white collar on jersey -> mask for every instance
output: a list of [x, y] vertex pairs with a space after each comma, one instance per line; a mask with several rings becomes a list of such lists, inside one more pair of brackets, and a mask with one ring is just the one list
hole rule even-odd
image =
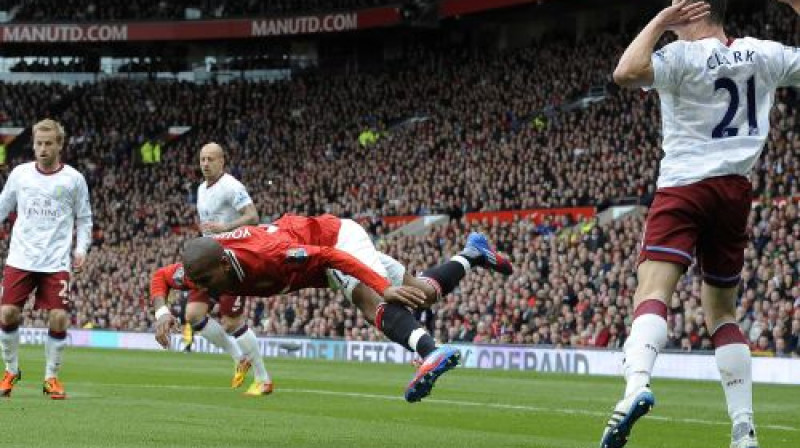
[[245, 272], [242, 267], [240, 262], [233, 251], [229, 249], [225, 249], [224, 252], [230, 262], [230, 263], [233, 268], [236, 275], [240, 282], [243, 282], [245, 277]]

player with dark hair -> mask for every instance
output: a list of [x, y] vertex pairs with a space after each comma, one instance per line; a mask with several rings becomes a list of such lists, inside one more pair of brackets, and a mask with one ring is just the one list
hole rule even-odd
[[[603, 435], [601, 448], [622, 448], [635, 422], [650, 411], [655, 401], [649, 385], [656, 357], [667, 341], [667, 301], [672, 298], [678, 280], [696, 258], [702, 275], [701, 302], [715, 349], [715, 356], [732, 423], [731, 448], [758, 448], [753, 417], [751, 355], [747, 342], [735, 318], [737, 293], [747, 240], [747, 223], [751, 205], [751, 187], [748, 177], [762, 150], [770, 127], [769, 118], [776, 87], [800, 84], [800, 50], [770, 41], [729, 37], [723, 28], [726, 0], [709, 1], [676, 0], [650, 21], [624, 52], [613, 75], [616, 83], [624, 87], [654, 89], [660, 94], [664, 156], [660, 164], [657, 193], [648, 214], [639, 261], [632, 328], [624, 346], [624, 373], [627, 385], [624, 397], [616, 406]], [[679, 39], [654, 53], [654, 47], [666, 31], [673, 31]], [[800, 0], [784, 1], [800, 11]]]
[[[196, 295], [243, 295], [265, 297], [310, 288], [323, 288], [334, 282], [363, 313], [366, 319], [393, 341], [420, 355], [424, 359], [405, 392], [406, 401], [416, 402], [428, 395], [438, 377], [458, 364], [460, 355], [455, 349], [445, 346], [437, 347], [433, 338], [414, 317], [409, 308], [429, 307], [454, 289], [469, 270], [480, 266], [508, 275], [513, 271], [510, 263], [490, 247], [485, 235], [474, 233], [470, 235], [464, 250], [444, 264], [425, 271], [420, 277], [410, 276], [399, 262], [376, 250], [369, 236], [360, 225], [353, 221], [332, 216], [304, 217], [287, 215], [268, 226], [244, 227], [217, 235], [191, 240], [185, 245], [181, 263], [159, 269], [152, 278], [151, 295], [155, 301], [163, 298], [170, 288], [189, 289]], [[172, 322], [166, 314], [157, 324], [157, 340], [166, 347]]]

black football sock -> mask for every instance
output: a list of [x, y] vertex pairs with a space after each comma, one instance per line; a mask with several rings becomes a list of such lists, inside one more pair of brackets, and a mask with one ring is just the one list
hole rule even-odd
[[202, 320], [196, 323], [191, 325], [192, 329], [195, 333], [199, 333], [204, 329], [208, 322], [209, 318], [208, 316], [205, 316]]
[[424, 358], [436, 349], [434, 340], [416, 320], [408, 309], [401, 305], [390, 303], [383, 303], [378, 306], [375, 320], [376, 326], [387, 338], [401, 345], [410, 351], [414, 351]]
[[462, 260], [455, 260], [460, 256], [456, 256], [451, 260], [440, 265], [426, 270], [420, 276], [421, 278], [434, 281], [429, 283], [437, 290], [439, 297], [445, 296], [453, 291], [466, 274], [468, 270], [464, 264], [470, 265], [469, 261], [462, 257]]

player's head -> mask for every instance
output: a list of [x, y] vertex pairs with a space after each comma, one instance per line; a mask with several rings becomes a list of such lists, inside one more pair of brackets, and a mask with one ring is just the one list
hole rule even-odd
[[57, 164], [60, 160], [60, 154], [65, 138], [65, 131], [61, 124], [54, 120], [50, 119], [46, 119], [36, 123], [33, 127], [33, 140], [34, 152], [37, 163], [45, 167], [51, 167]]
[[184, 246], [182, 257], [183, 265], [189, 278], [200, 288], [208, 291], [212, 294], [217, 294], [230, 286], [232, 268], [222, 246], [216, 239], [206, 237], [189, 240]]
[[224, 170], [225, 156], [224, 151], [220, 145], [212, 142], [203, 146], [200, 151], [200, 165], [203, 176], [207, 181], [218, 179], [223, 174]]
[[[698, 30], [698, 28], [711, 26], [714, 27], [723, 27], [727, 8], [728, 0], [688, 0], [692, 3], [704, 2], [710, 6], [709, 15], [702, 20], [698, 22], [687, 25], [676, 27], [674, 30], [680, 40], [692, 40], [698, 37], [707, 37], [707, 30]], [[683, 0], [670, 0], [673, 5], [681, 2]]]

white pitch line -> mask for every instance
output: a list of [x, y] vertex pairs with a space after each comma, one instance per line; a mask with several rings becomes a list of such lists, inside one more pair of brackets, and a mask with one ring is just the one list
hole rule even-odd
[[[553, 413], [571, 415], [582, 415], [596, 417], [607, 417], [608, 413], [594, 411], [539, 407], [535, 406], [479, 402], [432, 398], [428, 398], [423, 401], [429, 403], [469, 407], [480, 407], [504, 410], [513, 410], [540, 413]], [[374, 399], [393, 401], [404, 401], [404, 399], [398, 396], [310, 389], [280, 388], [276, 392], [287, 392]], [[207, 391], [211, 389], [230, 390], [226, 387], [177, 385], [139, 384], [81, 383], [72, 383], [90, 386], [99, 386], [156, 389], [195, 390], [203, 390]], [[647, 419], [652, 420], [690, 424], [727, 426], [732, 423], [726, 421], [719, 421], [689, 418], [679, 418], [654, 415], [648, 415]], [[762, 424], [757, 427], [775, 430], [794, 432], [800, 431], [798, 428], [782, 425]]]

